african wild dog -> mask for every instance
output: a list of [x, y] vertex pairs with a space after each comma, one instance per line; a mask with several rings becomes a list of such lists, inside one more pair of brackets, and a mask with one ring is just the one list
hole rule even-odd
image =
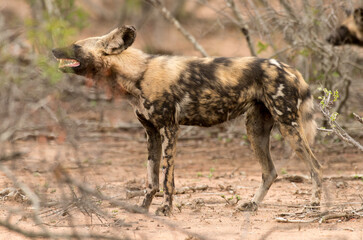
[[174, 163], [179, 125], [194, 125], [207, 127], [227, 121], [246, 113], [246, 127], [252, 147], [262, 168], [262, 182], [253, 199], [239, 206], [240, 210], [255, 211], [277, 176], [273, 162], [270, 156], [269, 138], [272, 127], [275, 123], [284, 137], [288, 139], [296, 153], [309, 167], [313, 185], [312, 204], [319, 205], [321, 193], [321, 166], [310, 149], [308, 142], [314, 138], [316, 126], [313, 117], [313, 99], [308, 86], [299, 72], [295, 69], [274, 59], [265, 59], [253, 57], [236, 58], [206, 58], [175, 56], [163, 56], [149, 55], [131, 47], [137, 34], [133, 26], [123, 26], [101, 37], [94, 37], [79, 41], [65, 48], [54, 49], [53, 54], [59, 61], [59, 67], [63, 71], [85, 76], [106, 84], [116, 92], [120, 92], [128, 98], [134, 109], [137, 117], [146, 130], [148, 146], [148, 184], [142, 207], [148, 209], [156, 192], [159, 192], [159, 177], [160, 161], [162, 157], [162, 165], [164, 200], [162, 207], [158, 208], [157, 213], [168, 215], [172, 208], [172, 197], [174, 190]]
[[356, 45], [363, 46], [363, 8], [356, 8], [353, 13], [354, 14], [349, 14], [348, 18], [338, 27], [334, 33], [330, 35], [327, 39], [328, 42], [334, 45], [354, 44]]

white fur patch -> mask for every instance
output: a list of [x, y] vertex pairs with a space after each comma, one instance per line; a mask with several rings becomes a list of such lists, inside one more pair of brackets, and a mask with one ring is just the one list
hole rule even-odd
[[295, 122], [292, 122], [291, 125], [293, 126], [297, 126], [299, 125]]
[[271, 59], [269, 60], [270, 64], [272, 64], [280, 68], [281, 68], [281, 67], [280, 63], [276, 60], [275, 59]]
[[165, 149], [167, 141], [166, 142], [165, 132], [165, 128], [161, 128], [160, 130], [160, 134], [165, 137], [161, 138], [163, 139], [162, 144], [163, 149]]
[[191, 100], [190, 95], [189, 97], [189, 93], [186, 93], [182, 100], [180, 102], [180, 106], [182, 110], [183, 108], [183, 107], [189, 104]]
[[272, 96], [273, 98], [274, 99], [275, 99], [281, 96], [282, 97], [284, 97], [285, 96], [283, 92], [281, 91], [284, 89], [284, 85], [282, 84], [279, 85], [279, 86], [276, 94]]
[[176, 125], [179, 121], [180, 113], [181, 112], [181, 108], [179, 103], [176, 103], [175, 115], [175, 119]]
[[276, 108], [275, 106], [274, 108], [275, 112], [279, 115], [281, 115], [279, 116], [283, 115], [283, 113], [277, 109]]
[[144, 107], [145, 99], [143, 98], [139, 98], [138, 102], [131, 102], [132, 105], [147, 119], [150, 119], [151, 116], [154, 111], [155, 110], [153, 105], [149, 108], [151, 109], [147, 109]]
[[297, 104], [297, 109], [299, 110], [302, 100], [299, 98]]

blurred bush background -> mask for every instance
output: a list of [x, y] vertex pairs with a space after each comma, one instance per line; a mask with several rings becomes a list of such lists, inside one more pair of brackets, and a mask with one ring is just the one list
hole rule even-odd
[[[151, 5], [153, 1], [137, 0], [107, 0], [103, 1], [91, 0], [33, 0], [23, 1], [19, 0], [7, 1], [1, 1], [0, 21], [1, 35], [1, 110], [0, 115], [3, 120], [0, 126], [1, 140], [10, 140], [20, 128], [35, 128], [30, 122], [35, 121], [37, 125], [45, 125], [60, 124], [69, 113], [90, 109], [96, 112], [105, 105], [112, 105], [107, 96], [102, 97], [98, 96], [97, 90], [84, 87], [88, 81], [72, 76], [66, 76], [57, 71], [56, 62], [49, 51], [53, 48], [66, 45], [78, 39], [104, 34], [116, 27], [127, 24], [134, 25], [139, 33], [134, 46], [152, 54], [201, 55], [187, 39], [169, 22], [162, 17], [159, 10]], [[284, 0], [278, 1], [250, 0], [246, 1], [202, 0], [182, 0], [178, 1], [164, 1], [165, 6], [189, 33], [194, 37], [210, 56], [223, 56], [227, 57], [257, 55], [261, 57], [273, 57], [294, 66], [302, 72], [307, 82], [311, 85], [315, 96], [319, 95], [318, 86], [340, 91], [340, 98], [335, 107], [337, 111], [345, 116], [345, 121], [349, 121], [349, 117], [352, 112], [362, 113], [361, 105], [363, 101], [362, 90], [362, 49], [355, 46], [332, 47], [326, 43], [325, 38], [346, 18], [344, 10], [351, 10], [362, 4], [358, 1], [314, 1], [304, 0], [293, 2]], [[37, 118], [32, 118], [30, 111], [34, 106], [50, 108], [47, 112], [35, 110]], [[249, 45], [242, 31], [248, 29]]]

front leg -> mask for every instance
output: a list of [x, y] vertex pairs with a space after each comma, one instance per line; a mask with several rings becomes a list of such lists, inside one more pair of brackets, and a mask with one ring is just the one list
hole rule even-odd
[[171, 126], [163, 127], [160, 131], [162, 142], [163, 161], [162, 164], [163, 183], [164, 199], [163, 206], [157, 209], [156, 214], [159, 215], [163, 215], [167, 216], [171, 214], [174, 190], [174, 160], [176, 152], [176, 145], [177, 137], [179, 130], [179, 126], [175, 125]]
[[149, 121], [142, 115], [136, 111], [136, 114], [139, 120], [144, 127], [146, 131], [147, 137], [148, 159], [147, 164], [147, 186], [146, 193], [145, 197], [141, 206], [145, 209], [148, 210], [155, 195], [159, 190], [159, 174], [161, 154], [161, 136], [159, 130]]

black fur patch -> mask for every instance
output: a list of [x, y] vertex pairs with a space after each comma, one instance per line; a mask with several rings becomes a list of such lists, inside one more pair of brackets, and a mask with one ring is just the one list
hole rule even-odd
[[327, 39], [328, 42], [334, 45], [339, 46], [337, 45], [351, 44], [355, 44], [359, 45], [363, 44], [356, 36], [352, 34], [346, 26], [340, 26], [336, 31], [336, 32], [329, 37]]

